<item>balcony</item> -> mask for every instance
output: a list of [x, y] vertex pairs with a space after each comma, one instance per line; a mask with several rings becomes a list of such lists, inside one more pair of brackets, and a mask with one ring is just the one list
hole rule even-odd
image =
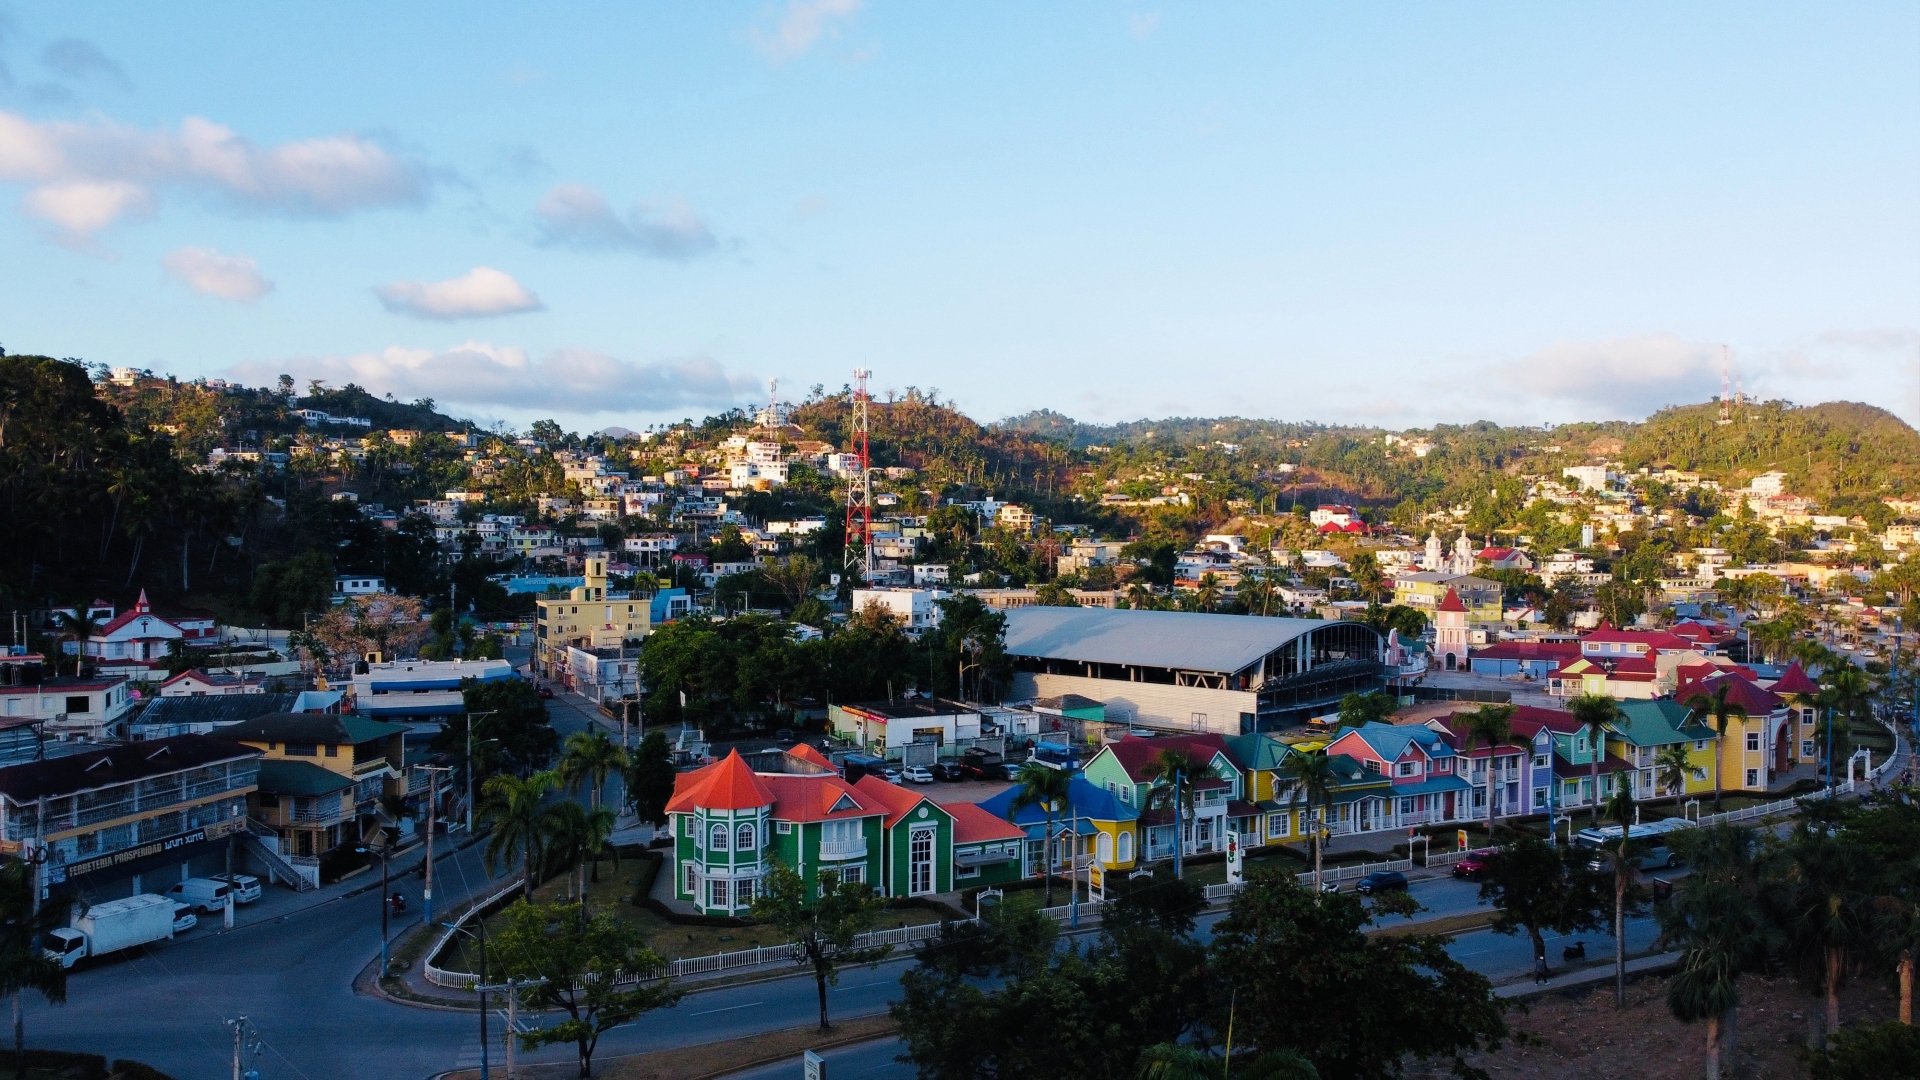
[[863, 837], [852, 840], [821, 841], [818, 857], [822, 860], [840, 860], [866, 857], [868, 848], [867, 840]]
[[335, 803], [333, 805], [283, 811], [283, 818], [288, 824], [308, 826], [326, 826], [339, 823], [351, 816], [351, 812], [343, 804]]

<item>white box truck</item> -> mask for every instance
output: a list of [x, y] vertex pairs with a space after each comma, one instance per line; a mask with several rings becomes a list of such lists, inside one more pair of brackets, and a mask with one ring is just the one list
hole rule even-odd
[[157, 894], [142, 894], [95, 905], [73, 918], [71, 927], [49, 931], [45, 941], [47, 955], [69, 969], [85, 957], [98, 956], [173, 937], [175, 925], [175, 901]]

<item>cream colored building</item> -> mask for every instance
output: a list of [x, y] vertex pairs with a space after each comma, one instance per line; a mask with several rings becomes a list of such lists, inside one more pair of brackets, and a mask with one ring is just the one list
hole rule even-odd
[[569, 670], [566, 652], [571, 645], [589, 649], [615, 647], [643, 639], [650, 631], [650, 601], [607, 591], [607, 557], [598, 555], [585, 559], [585, 584], [572, 589], [566, 598], [544, 598], [537, 601], [535, 658], [542, 676], [555, 679]]

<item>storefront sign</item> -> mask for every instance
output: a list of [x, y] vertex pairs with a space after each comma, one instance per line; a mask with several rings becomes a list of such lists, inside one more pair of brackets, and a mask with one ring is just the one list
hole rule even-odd
[[129, 866], [142, 860], [185, 853], [186, 849], [228, 836], [241, 830], [243, 822], [234, 819], [72, 863], [48, 867], [48, 884], [58, 884], [73, 878]]

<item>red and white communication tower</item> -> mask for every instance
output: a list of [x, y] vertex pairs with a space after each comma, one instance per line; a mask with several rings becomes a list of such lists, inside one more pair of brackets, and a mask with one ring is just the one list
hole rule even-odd
[[857, 460], [858, 474], [850, 482], [847, 496], [844, 568], [851, 569], [855, 562], [854, 545], [859, 543], [863, 582], [870, 582], [874, 574], [874, 556], [872, 546], [872, 491], [870, 471], [869, 422], [869, 398], [867, 386], [871, 371], [856, 368], [852, 408], [852, 452]]

